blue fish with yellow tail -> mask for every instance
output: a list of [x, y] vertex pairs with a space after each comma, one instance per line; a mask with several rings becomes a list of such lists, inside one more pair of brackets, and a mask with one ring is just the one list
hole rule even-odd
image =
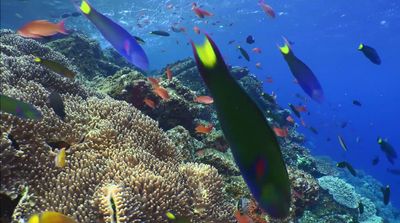
[[147, 70], [149, 65], [147, 56], [142, 48], [138, 43], [135, 38], [131, 35], [123, 28], [119, 25], [107, 17], [96, 11], [87, 1], [83, 0], [80, 6], [76, 5], [80, 10], [97, 28], [100, 31], [104, 38], [108, 40], [111, 44], [118, 52], [122, 56], [128, 60], [132, 64], [143, 70]]
[[32, 105], [13, 98], [0, 94], [0, 111], [3, 112], [9, 113], [23, 119], [31, 119], [38, 120], [42, 119], [42, 115], [40, 111], [39, 111]]
[[212, 95], [220, 124], [244, 179], [257, 202], [271, 216], [277, 218], [284, 218], [288, 216], [291, 198], [290, 186], [287, 172], [278, 141], [261, 110], [257, 105], [245, 91], [234, 79], [230, 74], [226, 65], [216, 45], [210, 37], [206, 34], [206, 40], [203, 46], [197, 46], [191, 41], [198, 69], [204, 81]]
[[291, 48], [289, 43], [285, 40], [285, 45], [279, 48], [291, 71], [301, 87], [311, 98], [319, 103], [322, 103], [324, 99], [324, 95], [323, 90], [318, 80], [312, 71], [308, 66], [295, 56]]

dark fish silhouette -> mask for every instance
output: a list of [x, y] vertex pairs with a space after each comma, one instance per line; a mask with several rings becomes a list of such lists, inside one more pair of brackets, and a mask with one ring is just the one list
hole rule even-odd
[[337, 163], [337, 167], [342, 168], [347, 168], [352, 175], [355, 176], [357, 175], [355, 170], [350, 163], [346, 162], [347, 161], [344, 161]]
[[362, 214], [364, 213], [364, 206], [360, 200], [358, 208], [359, 209], [359, 213]]
[[198, 69], [213, 98], [219, 121], [225, 136], [230, 146], [235, 160], [247, 185], [258, 204], [263, 209], [273, 218], [284, 218], [288, 216], [291, 199], [290, 185], [288, 175], [278, 141], [274, 133], [260, 108], [230, 74], [228, 69], [217, 47], [210, 37], [206, 34], [206, 42], [201, 46], [197, 46], [192, 42], [193, 49]]
[[248, 35], [250, 36], [247, 36], [246, 41], [248, 44], [252, 44], [256, 41], [255, 40], [252, 35]]
[[141, 38], [137, 36], [133, 36], [138, 43], [141, 44], [145, 44], [145, 41]]
[[358, 106], [362, 106], [361, 102], [357, 100], [353, 100], [352, 104], [353, 102], [353, 105]]
[[279, 48], [293, 75], [296, 79], [298, 83], [305, 92], [314, 100], [321, 104], [324, 99], [324, 95], [323, 90], [318, 80], [312, 71], [308, 66], [295, 56], [293, 52], [290, 47], [289, 43], [286, 42], [284, 46]]
[[383, 201], [386, 206], [389, 203], [390, 199], [390, 188], [388, 184], [386, 187], [382, 187], [381, 190], [383, 194]]
[[386, 141], [379, 137], [378, 138], [378, 144], [379, 144], [381, 149], [385, 154], [388, 160], [391, 164], [394, 164], [395, 160], [396, 158], [397, 160], [397, 154], [394, 148]]
[[244, 58], [248, 61], [250, 61], [250, 59], [249, 55], [246, 50], [245, 50], [240, 46], [237, 47]]
[[379, 158], [377, 155], [372, 161], [372, 165], [374, 166], [378, 164], [379, 162]]
[[64, 120], [66, 115], [65, 111], [65, 107], [62, 98], [59, 93], [55, 92], [52, 92], [49, 96], [49, 100], [50, 106], [59, 117], [63, 120]]
[[309, 128], [314, 134], [318, 135], [318, 133], [317, 129], [313, 128], [315, 127], [310, 126]]
[[166, 36], [164, 37], [169, 36], [171, 35], [168, 33], [168, 32], [160, 30], [155, 30], [157, 31], [151, 31], [150, 34], [161, 36]]
[[358, 50], [363, 52], [364, 55], [373, 63], [379, 65], [381, 64], [381, 60], [377, 52], [374, 48], [371, 47], [361, 43], [359, 46]]

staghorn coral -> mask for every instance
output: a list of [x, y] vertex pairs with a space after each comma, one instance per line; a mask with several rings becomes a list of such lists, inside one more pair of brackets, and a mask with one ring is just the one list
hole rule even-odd
[[[182, 164], [183, 158], [155, 121], [146, 116], [126, 102], [115, 100], [109, 97], [98, 98], [74, 81], [60, 77], [56, 74], [39, 68], [29, 61], [25, 61], [26, 70], [36, 69], [35, 76], [15, 70], [26, 59], [20, 60], [16, 54], [5, 57], [1, 56], [2, 82], [1, 93], [32, 104], [42, 112], [44, 118], [40, 121], [24, 120], [6, 113], [0, 113], [1, 124], [0, 153], [0, 166], [1, 180], [0, 193], [15, 198], [24, 191], [28, 192], [20, 199], [12, 216], [12, 222], [26, 221], [31, 214], [47, 210], [58, 211], [74, 218], [79, 222], [166, 222], [165, 212], [170, 210], [178, 215], [187, 217], [194, 222], [232, 222], [233, 207], [221, 193], [221, 178], [216, 169], [207, 165], [194, 163]], [[66, 117], [64, 121], [60, 120], [47, 101], [50, 90], [59, 87], [65, 106]], [[62, 148], [53, 148], [50, 144], [55, 141], [61, 141], [69, 145], [66, 151], [66, 167], [56, 169], [54, 160], [56, 151]], [[48, 56], [53, 54], [51, 50], [34, 41], [23, 39], [10, 33], [2, 33], [1, 40], [7, 43], [16, 38], [23, 43], [42, 49], [49, 50]], [[9, 77], [18, 77], [18, 82], [14, 81]], [[69, 86], [68, 93], [61, 88]], [[21, 52], [22, 56], [28, 52]]]

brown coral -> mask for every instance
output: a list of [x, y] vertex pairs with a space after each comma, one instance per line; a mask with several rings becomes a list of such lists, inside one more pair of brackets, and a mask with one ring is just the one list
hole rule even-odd
[[[43, 113], [42, 121], [23, 120], [6, 113], [0, 113], [1, 125], [0, 151], [1, 193], [15, 197], [25, 189], [29, 191], [18, 204], [12, 217], [13, 223], [22, 219], [26, 220], [31, 214], [48, 210], [60, 212], [72, 217], [79, 222], [166, 222], [165, 211], [172, 211], [178, 215], [187, 217], [196, 222], [232, 222], [232, 207], [223, 196], [221, 190], [221, 179], [216, 169], [204, 164], [182, 164], [182, 158], [156, 122], [125, 102], [117, 101], [108, 97], [101, 99], [93, 96], [86, 98], [88, 91], [75, 82], [59, 77], [54, 73], [38, 69], [37, 76], [16, 74], [14, 69], [22, 60], [10, 57], [1, 57], [1, 68], [8, 76], [3, 79], [1, 93], [31, 103]], [[71, 86], [72, 93], [61, 93], [65, 106], [66, 117], [64, 121], [59, 119], [47, 102], [50, 89], [64, 86]], [[71, 145], [66, 151], [66, 166], [62, 168], [55, 168], [53, 148], [48, 144], [55, 141], [63, 141]], [[28, 70], [36, 67], [28, 60], [24, 60]], [[25, 43], [41, 48], [40, 44], [29, 41]], [[18, 75], [18, 83], [7, 77]], [[54, 80], [49, 85], [48, 80]]]

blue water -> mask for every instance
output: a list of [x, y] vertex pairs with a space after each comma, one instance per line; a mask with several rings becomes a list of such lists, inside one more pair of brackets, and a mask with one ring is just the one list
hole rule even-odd
[[[386, 172], [386, 168], [400, 168], [400, 159], [392, 166], [380, 150], [376, 140], [378, 136], [388, 139], [400, 156], [400, 104], [400, 62], [399, 57], [400, 43], [400, 0], [339, 0], [333, 1], [319, 0], [267, 1], [275, 10], [277, 17], [273, 20], [260, 10], [256, 0], [209, 0], [200, 2], [201, 7], [215, 14], [212, 18], [199, 20], [190, 9], [192, 1], [165, 1], [91, 0], [92, 5], [119, 23], [133, 34], [142, 37], [146, 42], [144, 48], [148, 54], [152, 69], [158, 69], [179, 59], [192, 56], [192, 50], [187, 44], [188, 40], [202, 41], [202, 36], [196, 35], [192, 30], [194, 25], [211, 34], [229, 64], [234, 65], [246, 66], [262, 81], [268, 76], [273, 77], [274, 83], [265, 83], [264, 90], [270, 94], [273, 90], [278, 96], [278, 103], [284, 108], [289, 103], [297, 104], [302, 101], [295, 96], [296, 92], [306, 97], [301, 88], [295, 84], [287, 65], [276, 46], [283, 43], [282, 35], [294, 42], [293, 51], [301, 59], [314, 71], [324, 90], [326, 99], [322, 105], [309, 100], [306, 105], [311, 115], [303, 115], [306, 124], [315, 128], [320, 132], [317, 136], [303, 126], [298, 129], [307, 136], [313, 155], [327, 155], [338, 161], [347, 160], [356, 168], [364, 170], [385, 184], [391, 185], [392, 190], [391, 203], [400, 208], [400, 176], [392, 175]], [[59, 15], [76, 11], [69, 1], [21, 1], [1, 0], [1, 28], [17, 29], [24, 24], [34, 19], [46, 19], [59, 22]], [[87, 19], [82, 17], [66, 19], [67, 29], [79, 30], [100, 41], [104, 47], [109, 46]], [[383, 59], [380, 66], [372, 64], [357, 48], [360, 42], [373, 46]], [[147, 34], [153, 30], [168, 30], [174, 22], [187, 29], [187, 33], [171, 33], [171, 37], [160, 37]], [[238, 58], [237, 44], [249, 52], [251, 58], [250, 62]], [[349, 148], [347, 152], [342, 151], [336, 135], [342, 135]], [[381, 162], [373, 168], [371, 161], [378, 154]], [[256, 42], [250, 45], [245, 42], [246, 37], [251, 34]], [[362, 108], [351, 105], [354, 98], [362, 102]], [[250, 52], [255, 46], [262, 49], [261, 55]], [[259, 69], [255, 67], [256, 62], [261, 62], [263, 68]], [[348, 121], [348, 126], [341, 129], [340, 124]], [[171, 10], [167, 9], [168, 3], [174, 6]], [[142, 28], [138, 28], [137, 23], [144, 24]], [[227, 44], [231, 40], [236, 40], [232, 45]], [[360, 137], [360, 143], [356, 142], [356, 137]], [[332, 141], [327, 142], [328, 136]]]

